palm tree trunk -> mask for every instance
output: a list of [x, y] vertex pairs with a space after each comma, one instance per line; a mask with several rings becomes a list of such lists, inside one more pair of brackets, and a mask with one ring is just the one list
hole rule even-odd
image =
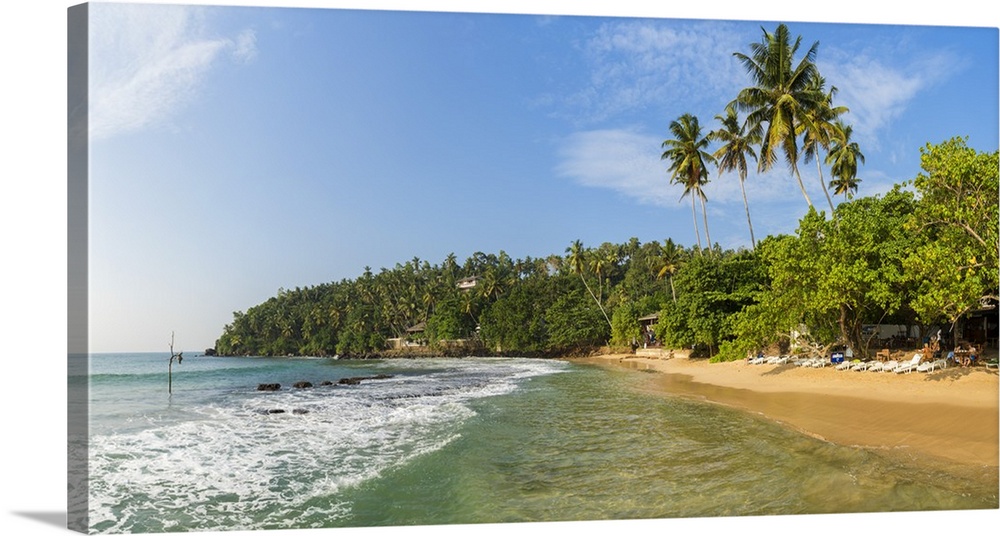
[[703, 254], [701, 241], [700, 240], [700, 235], [697, 224], [695, 201], [692, 193], [691, 201], [692, 207], [692, 211], [693, 223], [700, 256], [702, 254]]
[[712, 253], [713, 249], [712, 241], [711, 241], [709, 233], [707, 215], [706, 201], [704, 197], [701, 197], [701, 201], [703, 214], [705, 233], [706, 234], [707, 246], [710, 254]]
[[605, 311], [601, 303], [591, 289], [581, 271], [580, 276], [586, 288], [590, 294], [597, 304], [599, 308], [609, 325], [613, 327], [610, 320]]
[[745, 190], [745, 175], [741, 173], [740, 178], [740, 184], [744, 202], [748, 223], [751, 238], [752, 248], [755, 249], [756, 245], [755, 240], [750, 214], [748, 203]]
[[822, 172], [822, 170], [819, 159], [818, 154], [816, 156], [816, 161], [818, 174], [821, 186], [825, 195], [831, 210], [831, 218], [834, 218], [834, 206], [830, 195], [826, 187]]
[[814, 207], [804, 187], [804, 183], [802, 181], [801, 176], [796, 165], [794, 168], [794, 173], [801, 191], [809, 207]]

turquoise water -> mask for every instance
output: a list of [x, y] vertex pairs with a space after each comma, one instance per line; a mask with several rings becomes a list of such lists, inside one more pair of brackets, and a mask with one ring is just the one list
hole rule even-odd
[[[511, 359], [435, 359], [349, 362], [332, 360], [190, 357], [174, 367], [173, 396], [166, 395], [166, 354], [92, 355], [90, 435], [90, 531], [101, 533], [406, 525], [971, 509], [998, 508], [997, 473], [970, 467], [965, 473], [909, 464], [873, 452], [831, 444], [801, 435], [755, 415], [695, 401], [640, 393], [643, 374], [547, 360]], [[392, 376], [349, 386], [319, 386], [319, 381], [381, 374]], [[258, 383], [282, 383], [279, 392], [256, 392]], [[292, 382], [313, 381], [313, 389], [291, 389]]]

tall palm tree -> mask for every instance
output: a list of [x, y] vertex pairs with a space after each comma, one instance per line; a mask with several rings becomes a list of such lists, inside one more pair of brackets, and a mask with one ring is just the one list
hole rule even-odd
[[833, 140], [831, 149], [826, 159], [826, 163], [831, 165], [831, 172], [835, 179], [830, 182], [830, 187], [835, 189], [835, 194], [843, 194], [846, 199], [850, 199], [856, 190], [860, 181], [857, 177], [858, 162], [864, 164], [865, 159], [857, 142], [850, 140], [853, 132], [853, 127], [838, 120], [835, 124], [836, 134]]
[[798, 171], [798, 125], [802, 120], [803, 111], [812, 107], [822, 96], [812, 88], [811, 81], [817, 69], [815, 64], [818, 42], [814, 43], [796, 64], [793, 59], [801, 45], [801, 35], [792, 42], [787, 26], [780, 23], [773, 34], [762, 28], [763, 36], [760, 42], [750, 44], [750, 56], [736, 51], [733, 55], [741, 62], [751, 79], [753, 85], [740, 91], [735, 101], [740, 110], [748, 112], [748, 120], [753, 127], [766, 125], [763, 131], [758, 163], [758, 170], [764, 172], [772, 168], [777, 159], [776, 153], [779, 148], [784, 154], [786, 163], [793, 174], [808, 205], [813, 206]]
[[812, 90], [817, 92], [823, 97], [805, 112], [797, 130], [804, 135], [802, 149], [804, 158], [804, 162], [808, 163], [810, 159], [815, 159], [821, 188], [825, 195], [830, 207], [831, 215], [834, 215], [834, 207], [823, 176], [820, 155], [820, 151], [824, 150], [829, 154], [831, 141], [837, 133], [835, 122], [838, 118], [849, 111], [846, 106], [833, 106], [832, 102], [837, 90], [835, 86], [825, 93], [825, 79], [815, 71], [811, 82]]
[[670, 161], [671, 183], [684, 185], [684, 191], [680, 199], [691, 195], [692, 211], [695, 232], [700, 254], [702, 247], [696, 218], [695, 197], [701, 198], [708, 248], [712, 247], [708, 229], [707, 213], [705, 209], [706, 197], [702, 187], [709, 182], [708, 163], [715, 163], [715, 159], [707, 150], [709, 143], [708, 136], [703, 136], [698, 118], [690, 114], [684, 114], [677, 119], [671, 122], [668, 128], [675, 138], [666, 140], [660, 145], [664, 150], [660, 159]]
[[747, 154], [757, 161], [757, 156], [752, 146], [760, 142], [760, 128], [748, 129], [747, 124], [740, 122], [735, 106], [730, 105], [726, 107], [725, 115], [717, 115], [716, 118], [722, 126], [708, 135], [712, 140], [721, 142], [722, 146], [712, 155], [717, 158], [719, 173], [737, 171], [746, 212], [752, 247], [756, 246], [749, 207], [745, 189], [745, 182], [748, 170], [747, 163]]
[[601, 302], [592, 291], [584, 276], [586, 269], [586, 252], [580, 240], [576, 240], [565, 250], [569, 255], [568, 260], [571, 271], [579, 275], [585, 286], [585, 287], [597, 304], [600, 310], [611, 327], [611, 322], [605, 311]]

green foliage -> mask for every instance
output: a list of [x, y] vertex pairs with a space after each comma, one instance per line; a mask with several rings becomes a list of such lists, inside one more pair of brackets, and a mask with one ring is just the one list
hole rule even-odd
[[548, 333], [544, 319], [547, 298], [552, 296], [551, 289], [546, 287], [546, 282], [541, 280], [528, 280], [525, 284], [517, 285], [509, 292], [492, 304], [482, 315], [481, 336], [488, 349], [500, 352], [534, 354], [543, 352], [547, 349]]
[[862, 350], [861, 327], [864, 322], [876, 322], [906, 306], [914, 292], [904, 274], [903, 261], [915, 245], [903, 226], [914, 209], [913, 195], [897, 188], [882, 197], [864, 198], [838, 205], [835, 220], [826, 220], [812, 208], [801, 221], [796, 235], [770, 238], [762, 243], [759, 250], [770, 280], [767, 290], [757, 295], [756, 302], [738, 313], [733, 319], [734, 333], [741, 342], [726, 349], [732, 357], [751, 349], [779, 342], [804, 326], [812, 341], [828, 344], [837, 340]]
[[585, 295], [580, 289], [575, 289], [561, 295], [545, 312], [544, 320], [548, 330], [550, 348], [558, 350], [567, 350], [580, 347], [600, 345], [607, 341], [609, 326], [604, 320], [601, 312]]
[[433, 312], [426, 322], [425, 335], [432, 345], [444, 340], [465, 339], [472, 335], [475, 329], [475, 324], [472, 317], [463, 311], [461, 299], [457, 294], [452, 293], [436, 304]]
[[611, 344], [617, 346], [630, 346], [638, 343], [642, 341], [642, 334], [641, 327], [638, 320], [643, 315], [638, 304], [634, 302], [626, 302], [616, 308], [612, 316], [611, 339]]
[[999, 280], [998, 252], [1000, 248], [998, 202], [998, 153], [978, 153], [961, 138], [953, 138], [938, 145], [928, 145], [921, 149], [921, 165], [924, 171], [913, 180], [919, 200], [907, 228], [922, 238], [921, 244], [906, 260], [905, 266], [909, 276], [920, 287], [912, 307], [922, 320], [927, 323], [943, 320], [953, 321], [966, 312], [978, 308], [981, 299], [996, 299]]
[[691, 258], [677, 277], [678, 299], [667, 303], [660, 313], [660, 319], [656, 329], [656, 336], [667, 345], [677, 347], [705, 346], [708, 353], [714, 353], [721, 343], [734, 337], [732, 319], [734, 315], [753, 303], [758, 292], [764, 283], [765, 273], [760, 268], [755, 253], [742, 251], [738, 252], [725, 252], [719, 255]]

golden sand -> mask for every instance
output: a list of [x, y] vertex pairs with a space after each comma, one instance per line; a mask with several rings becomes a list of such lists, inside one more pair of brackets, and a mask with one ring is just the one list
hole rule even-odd
[[645, 388], [663, 394], [696, 398], [758, 413], [810, 435], [842, 445], [891, 450], [916, 457], [929, 456], [942, 460], [996, 469], [999, 464], [1000, 394], [997, 369], [980, 366], [967, 368], [953, 367], [937, 371], [903, 373], [836, 370], [832, 367], [806, 368], [790, 365], [753, 365], [745, 362], [711, 363], [704, 359], [673, 358], [662, 359], [621, 355], [609, 355], [573, 361], [657, 371], [663, 374], [651, 374]]

